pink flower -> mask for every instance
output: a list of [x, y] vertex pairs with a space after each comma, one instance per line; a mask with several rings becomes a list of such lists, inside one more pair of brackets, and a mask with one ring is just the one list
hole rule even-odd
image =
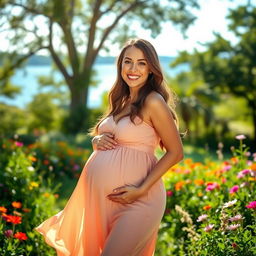
[[228, 230], [235, 230], [241, 226], [240, 224], [232, 224], [228, 226], [225, 228]]
[[201, 222], [207, 219], [208, 217], [208, 215], [206, 214], [202, 214], [204, 215], [199, 216], [197, 220], [197, 222]]
[[245, 169], [241, 171], [237, 174], [237, 178], [242, 178], [246, 175], [251, 173], [251, 170], [249, 169]]
[[241, 134], [243, 135], [238, 135], [235, 137], [237, 140], [241, 140], [246, 139], [245, 135]]
[[231, 169], [233, 167], [230, 165], [225, 165], [223, 168], [224, 171], [227, 171]]
[[215, 224], [210, 224], [204, 228], [204, 231], [207, 232], [211, 231], [213, 229], [214, 225]]
[[256, 201], [253, 201], [251, 202], [247, 205], [246, 206], [247, 208], [256, 209]]
[[23, 143], [18, 141], [15, 141], [15, 145], [18, 147], [22, 147], [23, 145]]
[[234, 186], [230, 189], [229, 193], [234, 193], [238, 191], [239, 187], [240, 186], [236, 185]]
[[219, 188], [219, 184], [215, 182], [213, 183], [211, 183], [207, 184], [207, 186], [205, 190], [207, 191], [211, 191], [217, 188]]
[[240, 214], [237, 215], [233, 217], [231, 217], [230, 216], [229, 221], [233, 222], [231, 221], [239, 221], [243, 219], [242, 215]]
[[4, 235], [8, 238], [13, 236], [13, 231], [11, 229], [7, 229], [9, 230], [4, 231]]
[[167, 191], [167, 196], [169, 196], [169, 197], [173, 195], [173, 192], [170, 190]]

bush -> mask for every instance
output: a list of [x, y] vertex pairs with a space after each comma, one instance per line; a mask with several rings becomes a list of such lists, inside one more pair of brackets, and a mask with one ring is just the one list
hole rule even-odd
[[49, 171], [44, 167], [39, 166], [33, 167], [33, 160], [34, 156], [30, 153], [28, 154], [24, 153], [23, 143], [16, 140], [1, 140], [0, 169], [0, 192], [1, 196], [0, 203], [0, 210], [1, 214], [0, 223], [0, 255], [34, 255], [36, 256], [55, 255], [53, 249], [45, 245], [41, 235], [32, 229], [48, 217], [56, 213], [60, 210], [55, 207], [56, 203], [55, 201], [59, 194], [55, 194], [60, 184], [53, 188], [52, 177], [48, 173], [48, 178], [44, 181], [42, 174]]

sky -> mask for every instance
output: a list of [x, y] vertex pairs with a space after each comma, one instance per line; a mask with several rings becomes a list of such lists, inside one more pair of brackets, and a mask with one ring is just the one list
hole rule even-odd
[[[155, 47], [159, 55], [164, 56], [177, 56], [179, 51], [185, 50], [191, 52], [195, 49], [201, 51], [205, 48], [200, 44], [214, 40], [213, 31], [218, 32], [225, 38], [235, 42], [236, 39], [232, 33], [227, 29], [228, 21], [226, 18], [229, 8], [233, 8], [240, 4], [247, 3], [249, 0], [198, 0], [201, 9], [194, 9], [193, 12], [197, 18], [195, 22], [189, 28], [186, 33], [188, 39], [185, 39], [180, 31], [172, 24], [170, 22], [163, 25], [161, 34], [154, 39], [150, 35], [150, 31], [145, 31], [137, 26], [138, 36], [150, 41]], [[3, 51], [8, 42], [5, 33], [0, 33], [1, 48]], [[111, 45], [108, 55], [117, 56], [120, 50], [118, 46]], [[252, 4], [256, 4], [256, 0], [250, 0]], [[42, 29], [41, 33], [44, 34], [47, 32]], [[105, 55], [102, 50], [99, 55]], [[39, 54], [45, 54], [42, 50]], [[60, 45], [57, 42], [56, 45]], [[38, 20], [39, 24], [40, 20]]]
[[[186, 33], [187, 39], [184, 38], [179, 30], [175, 26], [170, 23], [164, 25], [161, 33], [158, 37], [154, 39], [150, 36], [150, 32], [141, 29], [138, 34], [140, 37], [150, 41], [156, 49], [159, 55], [164, 56], [177, 56], [179, 51], [185, 50], [191, 52], [195, 49], [203, 52], [204, 48], [200, 43], [208, 42], [214, 40], [213, 31], [218, 32], [225, 38], [230, 40], [235, 41], [236, 39], [232, 33], [227, 29], [228, 21], [226, 17], [228, 13], [228, 9], [236, 7], [238, 5], [249, 2], [246, 0], [199, 0], [200, 9], [197, 9], [193, 11], [197, 19], [189, 28]], [[110, 55], [114, 56], [118, 55], [119, 49], [113, 49], [113, 46], [111, 52], [110, 50]], [[251, 0], [251, 3], [256, 2], [256, 0]]]

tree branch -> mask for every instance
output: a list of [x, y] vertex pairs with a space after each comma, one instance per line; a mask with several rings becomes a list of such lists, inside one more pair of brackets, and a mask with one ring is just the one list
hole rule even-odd
[[53, 25], [52, 21], [50, 21], [49, 30], [49, 50], [51, 54], [53, 59], [61, 72], [63, 75], [69, 87], [70, 85], [70, 80], [71, 76], [68, 73], [64, 65], [57, 54], [56, 53], [53, 46], [52, 41], [52, 25]]
[[42, 15], [47, 17], [51, 19], [53, 18], [52, 16], [48, 15], [45, 14], [39, 11], [37, 11], [39, 10], [31, 7], [28, 7], [22, 4], [13, 2], [12, 0], [9, 4], [11, 5], [20, 7], [31, 13], [39, 15]]
[[100, 16], [100, 7], [102, 3], [102, 0], [96, 0], [93, 10], [93, 15], [91, 20], [89, 34], [87, 46], [86, 53], [84, 61], [84, 67], [83, 65], [84, 70], [89, 66], [91, 65], [93, 57], [93, 48], [95, 39], [96, 27], [97, 22]]
[[113, 23], [106, 29], [98, 46], [95, 50], [94, 53], [94, 57], [95, 59], [97, 55], [103, 44], [107, 38], [110, 33], [114, 28], [122, 17], [126, 15], [128, 12], [132, 10], [138, 6], [144, 4], [142, 3], [146, 3], [146, 1], [136, 1], [133, 3], [121, 13], [117, 16]]

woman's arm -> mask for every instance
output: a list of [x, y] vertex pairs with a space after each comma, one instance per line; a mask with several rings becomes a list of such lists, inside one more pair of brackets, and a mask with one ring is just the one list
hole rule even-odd
[[157, 93], [153, 93], [147, 97], [145, 106], [147, 110], [150, 115], [151, 121], [154, 127], [161, 139], [166, 150], [166, 152], [163, 156], [157, 163], [143, 182], [140, 186], [140, 189], [143, 194], [147, 192], [152, 185], [158, 180], [174, 165], [183, 159], [183, 148], [179, 133], [177, 128], [173, 117], [168, 106], [161, 95]]

